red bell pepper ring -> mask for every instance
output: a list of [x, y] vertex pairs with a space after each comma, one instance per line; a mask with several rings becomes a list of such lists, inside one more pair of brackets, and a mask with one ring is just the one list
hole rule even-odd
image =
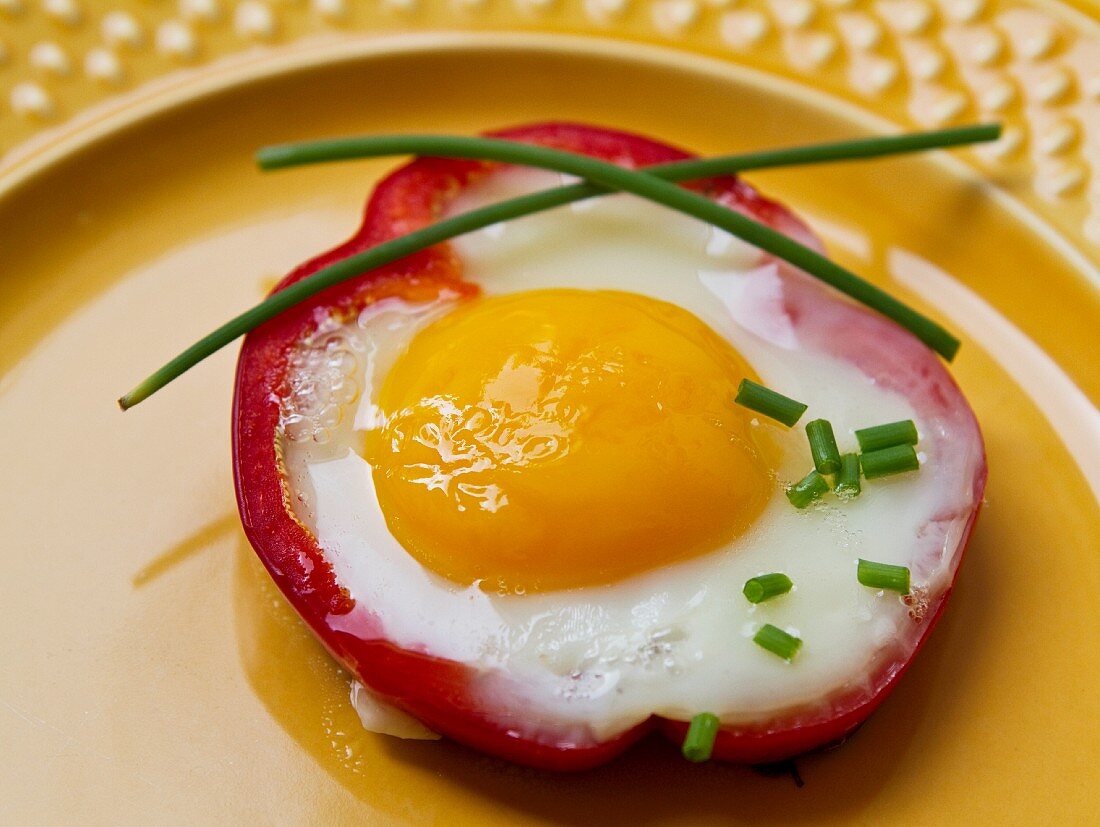
[[[327, 316], [353, 317], [364, 305], [390, 295], [430, 295], [442, 288], [474, 295], [478, 288], [462, 279], [461, 263], [447, 245], [440, 245], [331, 288], [261, 326], [245, 338], [238, 363], [233, 414], [233, 452], [237, 498], [245, 533], [279, 588], [332, 654], [376, 694], [451, 739], [518, 763], [551, 770], [583, 770], [608, 761], [654, 728], [680, 743], [687, 722], [651, 718], [609, 740], [600, 742], [543, 729], [537, 737], [521, 735], [489, 710], [473, 688], [476, 674], [470, 666], [401, 647], [363, 628], [354, 635], [334, 628], [355, 602], [337, 582], [321, 547], [290, 511], [278, 445], [279, 399], [288, 390], [288, 355]], [[972, 470], [972, 506], [967, 507], [967, 521], [953, 560], [952, 582], [981, 503], [987, 471], [979, 428], [961, 392], [936, 356], [910, 334], [880, 316], [847, 302], [816, 282], [780, 263], [784, 308], [801, 339], [858, 367], [882, 386], [903, 393], [919, 413], [950, 422], [977, 453]], [[848, 737], [878, 707], [907, 668], [942, 613], [951, 585], [920, 607], [921, 634], [906, 657], [881, 664], [867, 684], [821, 707], [746, 726], [721, 728], [713, 753], [716, 758], [748, 763], [773, 763]], [[367, 205], [362, 226], [349, 241], [299, 266], [274, 289], [279, 290], [334, 262], [434, 222], [462, 188], [500, 167], [491, 163], [423, 158], [409, 163], [378, 184]], [[579, 152], [627, 166], [639, 167], [691, 157], [686, 153], [639, 136], [574, 124], [543, 124], [497, 132], [495, 136]], [[692, 183], [692, 188], [820, 249], [821, 244], [799, 219], [734, 176]]]

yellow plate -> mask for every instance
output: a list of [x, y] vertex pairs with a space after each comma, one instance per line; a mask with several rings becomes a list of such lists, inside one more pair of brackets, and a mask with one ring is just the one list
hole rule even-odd
[[512, 767], [447, 743], [403, 743], [363, 733], [347, 701], [347, 682], [270, 585], [240, 533], [231, 492], [227, 429], [233, 353], [226, 351], [125, 416], [114, 408], [114, 397], [166, 357], [259, 296], [288, 267], [350, 234], [380, 162], [259, 175], [249, 155], [261, 143], [356, 131], [469, 130], [541, 118], [572, 118], [634, 129], [708, 153], [839, 137], [887, 127], [868, 110], [766, 73], [676, 50], [563, 36], [441, 34], [308, 42], [215, 66], [145, 89], [19, 149], [0, 176], [0, 418], [3, 426], [0, 636], [0, 809], [6, 823], [55, 823], [62, 820], [323, 823], [648, 822], [1083, 823], [1098, 811], [1098, 579], [1100, 449], [1096, 349], [1100, 292], [1086, 241], [1072, 247], [1049, 221], [1080, 221], [1088, 210], [1075, 200], [1050, 208], [1031, 205], [1034, 169], [970, 160], [1003, 177], [997, 188], [957, 158], [920, 158], [752, 175], [754, 182], [810, 217], [838, 258], [947, 322], [964, 337], [955, 373], [984, 425], [991, 469], [987, 506], [944, 621], [895, 695], [847, 745], [799, 763], [805, 787], [729, 765], [688, 766], [661, 740], [647, 741], [612, 765], [581, 776], [555, 777]]

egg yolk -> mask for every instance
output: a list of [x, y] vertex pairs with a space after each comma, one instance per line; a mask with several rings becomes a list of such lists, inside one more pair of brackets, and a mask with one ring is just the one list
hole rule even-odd
[[769, 452], [751, 423], [751, 413], [732, 403], [741, 378], [756, 376], [732, 346], [689, 312], [664, 302], [625, 292], [553, 289], [469, 301], [421, 331], [395, 363], [381, 387], [378, 401], [383, 425], [367, 433], [366, 456], [372, 466], [378, 499], [389, 527], [408, 552], [432, 570], [459, 583], [518, 593], [601, 584], [715, 549], [746, 531], [776, 489]]

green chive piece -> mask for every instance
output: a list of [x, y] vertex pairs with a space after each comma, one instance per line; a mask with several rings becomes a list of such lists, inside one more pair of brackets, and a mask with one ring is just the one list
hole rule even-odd
[[858, 441], [862, 452], [867, 453], [898, 445], [916, 445], [918, 441], [918, 433], [913, 420], [904, 420], [856, 430], [855, 435]]
[[896, 445], [888, 448], [861, 454], [860, 459], [863, 475], [868, 479], [872, 479], [919, 469], [920, 464], [915, 450], [912, 445]]
[[799, 650], [802, 644], [800, 639], [771, 624], [766, 624], [759, 629], [753, 639], [758, 645], [786, 660], [790, 661]]
[[[888, 136], [875, 136], [832, 142], [754, 151], [742, 154], [693, 159], [660, 166], [683, 173], [675, 180], [695, 180], [743, 171], [793, 165], [810, 165], [821, 163], [867, 159], [993, 141], [1001, 136], [1004, 127], [998, 123], [966, 125], [942, 129]], [[284, 168], [337, 160], [352, 160], [362, 157], [360, 136], [263, 147], [256, 153], [256, 160], [263, 169]], [[657, 166], [646, 168], [647, 173], [656, 170]]]
[[806, 424], [806, 431], [810, 446], [812, 456], [816, 470], [822, 474], [834, 474], [840, 469], [840, 455], [831, 424], [825, 419], [816, 419]]
[[719, 719], [711, 713], [700, 713], [691, 719], [682, 747], [682, 754], [685, 759], [694, 763], [704, 762], [710, 760], [720, 724]]
[[850, 498], [858, 496], [861, 490], [859, 457], [854, 453], [848, 453], [841, 456], [840, 463], [840, 468], [834, 489], [838, 496], [845, 498]]
[[910, 592], [910, 572], [907, 567], [876, 562], [859, 559], [857, 569], [857, 579], [862, 585], [873, 588], [894, 591], [904, 595]]
[[772, 228], [706, 197], [645, 171], [636, 171], [582, 154], [501, 138], [422, 134], [418, 135], [372, 135], [262, 148], [256, 158], [262, 168], [267, 169], [313, 163], [397, 155], [411, 155], [469, 159], [521, 165], [575, 175], [605, 189], [631, 193], [713, 225], [801, 269], [902, 325], [950, 362], [959, 348], [959, 341], [938, 324], [813, 249]]
[[735, 399], [735, 403], [760, 413], [789, 427], [794, 426], [808, 406], [746, 378], [741, 380]]
[[828, 481], [814, 469], [801, 480], [788, 488], [786, 493], [789, 500], [796, 508], [803, 509], [829, 491]]
[[[117, 400], [123, 411], [141, 402], [232, 341], [321, 291], [431, 246], [487, 226], [611, 192], [610, 188], [588, 181], [529, 194], [458, 215], [384, 243], [322, 269], [223, 324], [161, 367]], [[893, 136], [877, 136], [846, 141], [672, 162], [645, 168], [644, 174], [670, 181], [690, 181], [748, 170], [871, 158], [996, 140], [1003, 130], [999, 124], [982, 124]], [[363, 157], [361, 138], [263, 148], [256, 156], [261, 168], [272, 169], [325, 161]], [[958, 348], [958, 341], [939, 326], [873, 287], [868, 295], [883, 294], [886, 309], [880, 311], [929, 341], [929, 345], [950, 362]], [[396, 148], [395, 154], [411, 153], [417, 150]], [[839, 285], [835, 285], [859, 300], [868, 302]]]
[[788, 593], [794, 585], [786, 574], [780, 573], [772, 573], [751, 578], [744, 585], [743, 594], [752, 604], [758, 604], [777, 596]]

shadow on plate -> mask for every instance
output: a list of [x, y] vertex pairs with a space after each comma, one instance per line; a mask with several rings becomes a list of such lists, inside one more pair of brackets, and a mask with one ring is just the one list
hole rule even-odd
[[[995, 571], [978, 530], [964, 569], [969, 593], [981, 595], [982, 601], [955, 600], [907, 677], [880, 710], [851, 739], [834, 749], [799, 759], [795, 765], [805, 784], [799, 788], [789, 772], [764, 773], [758, 769], [714, 763], [695, 766], [680, 759], [676, 747], [656, 734], [646, 738], [613, 763], [579, 775], [555, 775], [512, 765], [446, 741], [424, 742], [404, 741], [363, 732], [348, 699], [348, 674], [339, 668], [283, 599], [245, 542], [239, 547], [234, 588], [241, 660], [251, 685], [276, 721], [326, 772], [357, 798], [391, 815], [414, 819], [454, 821], [447, 802], [455, 801], [464, 819], [527, 817], [567, 823], [612, 822], [657, 823], [677, 819], [730, 822], [798, 822], [853, 817], [865, 810], [886, 785], [906, 784], [906, 768], [922, 761], [921, 749], [937, 738], [937, 709], [960, 699], [974, 670], [973, 653], [965, 641], [983, 633], [986, 601], [994, 598]], [[484, 803], [484, 813], [477, 813], [470, 794]]]

